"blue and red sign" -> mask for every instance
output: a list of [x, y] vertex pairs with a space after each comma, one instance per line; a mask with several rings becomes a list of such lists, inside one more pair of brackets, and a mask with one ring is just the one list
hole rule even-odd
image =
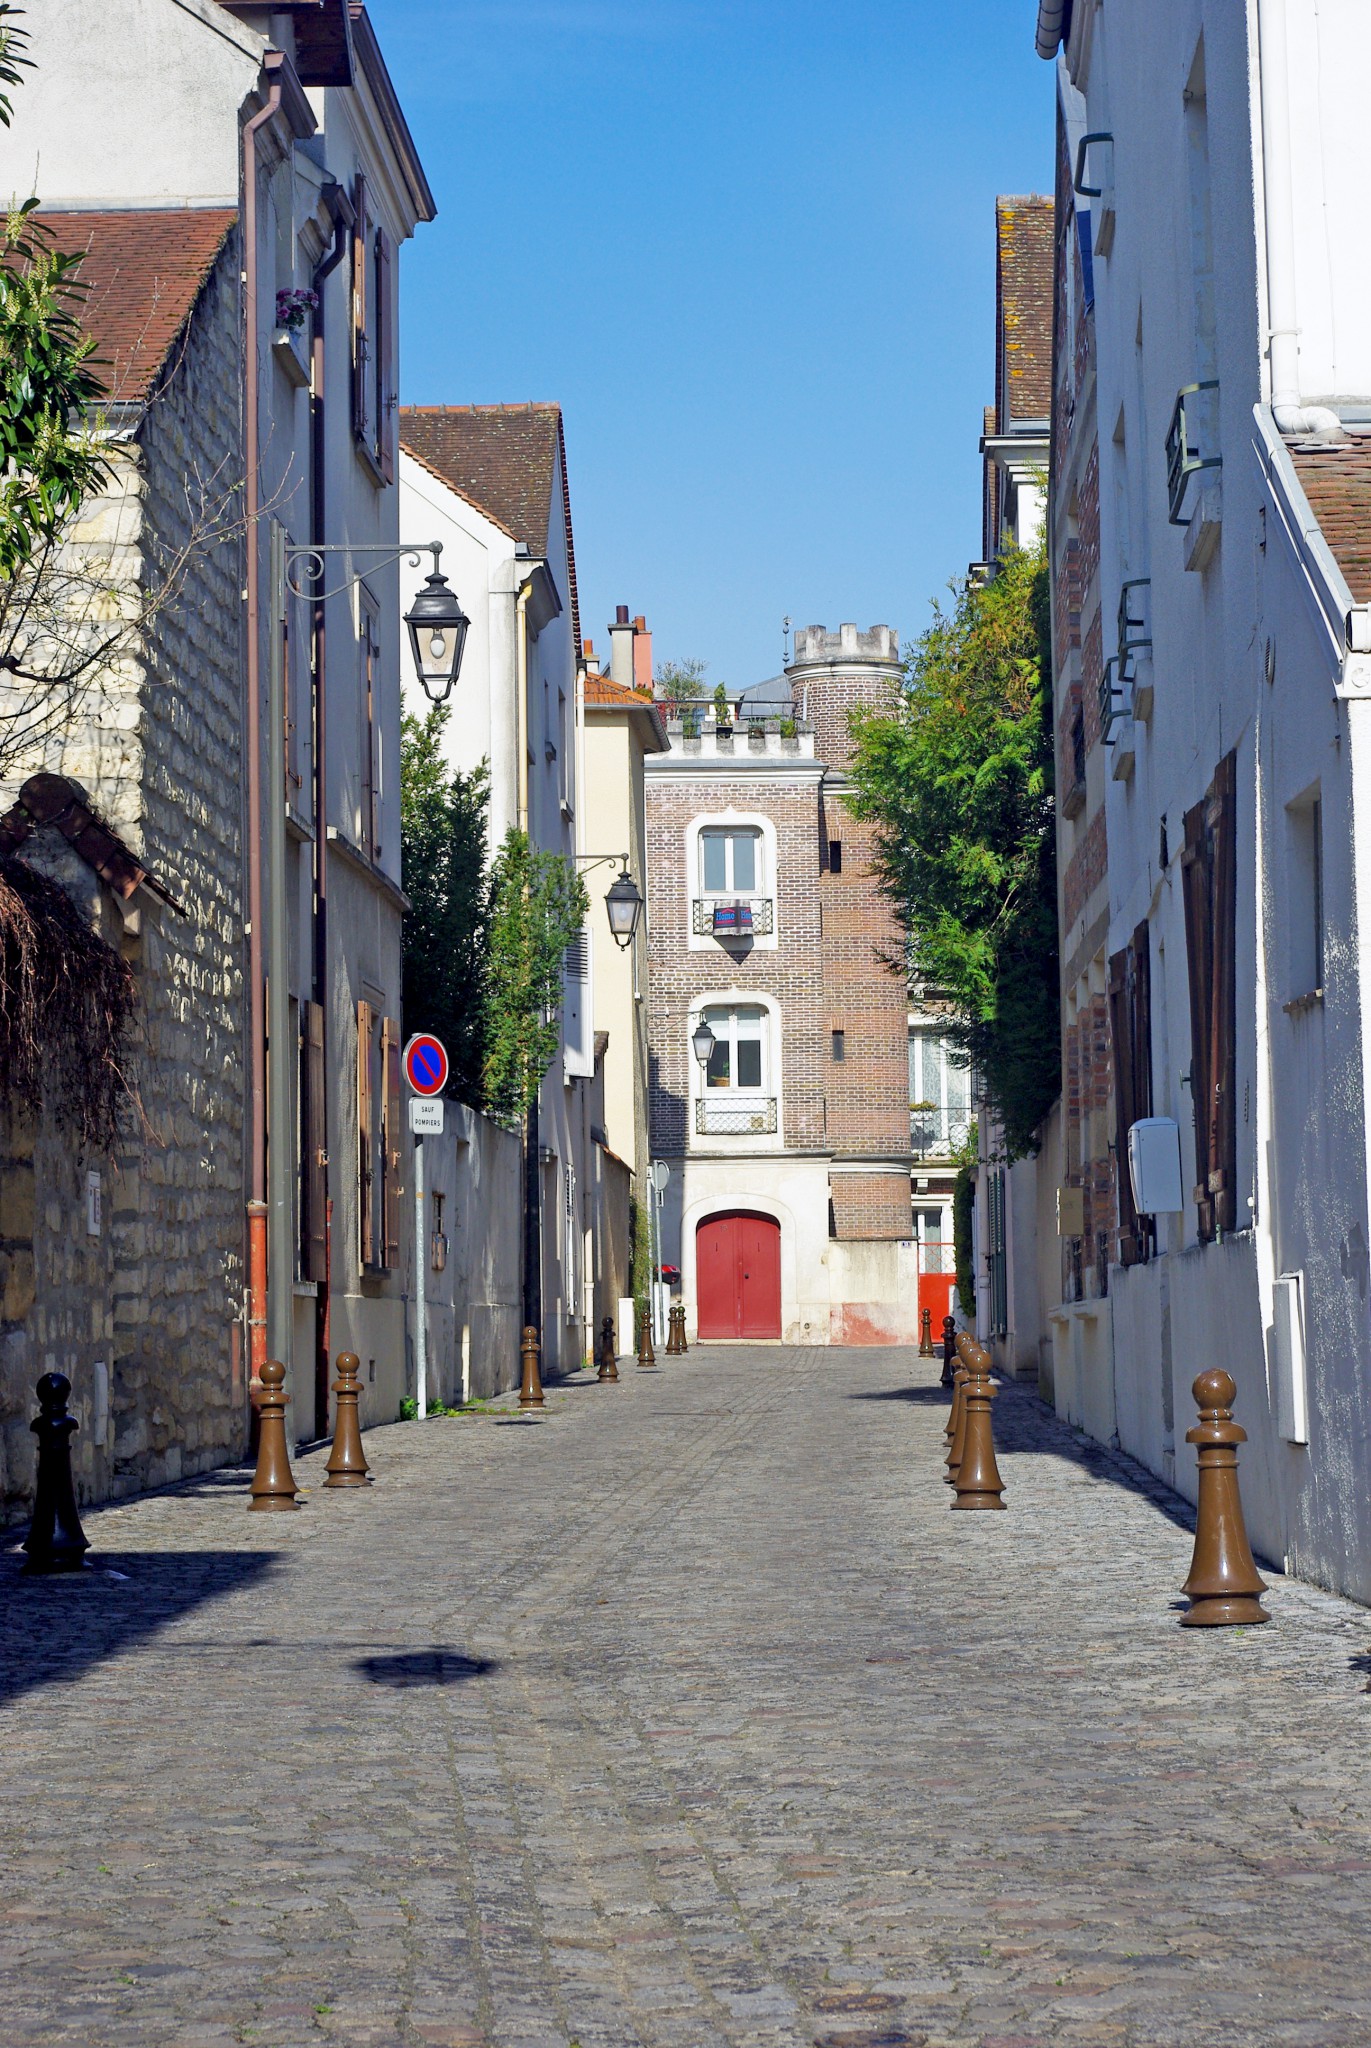
[[445, 1048], [435, 1036], [420, 1033], [410, 1038], [403, 1051], [403, 1065], [406, 1078], [412, 1091], [420, 1097], [432, 1097], [441, 1094], [449, 1079], [449, 1062]]

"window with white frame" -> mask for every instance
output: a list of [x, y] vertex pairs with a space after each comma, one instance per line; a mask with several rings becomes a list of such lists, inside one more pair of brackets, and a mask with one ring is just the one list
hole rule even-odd
[[766, 1094], [769, 1071], [767, 1013], [760, 1005], [706, 1007], [702, 1017], [714, 1036], [715, 1043], [704, 1076], [707, 1091], [726, 1090], [736, 1093]]
[[909, 1082], [912, 1149], [918, 1157], [947, 1156], [964, 1144], [973, 1119], [971, 1074], [951, 1041], [937, 1028], [912, 1027], [909, 1034]]
[[719, 825], [702, 828], [699, 835], [700, 891], [706, 895], [747, 895], [761, 893], [763, 888], [761, 832], [755, 827]]

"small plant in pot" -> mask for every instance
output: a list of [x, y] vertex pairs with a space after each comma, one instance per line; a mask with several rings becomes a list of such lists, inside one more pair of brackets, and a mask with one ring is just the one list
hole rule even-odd
[[296, 288], [281, 288], [276, 292], [276, 319], [278, 327], [294, 333], [303, 327], [309, 315], [317, 309], [319, 303], [317, 294], [312, 289]]
[[779, 731], [782, 740], [796, 740], [798, 730], [797, 723], [794, 718], [785, 718], [780, 721]]
[[713, 693], [714, 701], [716, 729], [723, 734], [731, 734], [732, 728], [731, 709], [723, 683], [718, 683]]

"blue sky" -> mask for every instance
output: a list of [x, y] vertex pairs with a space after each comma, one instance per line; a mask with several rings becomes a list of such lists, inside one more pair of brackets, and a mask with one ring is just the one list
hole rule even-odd
[[1052, 189], [1052, 71], [1032, 54], [1033, 0], [368, 0], [440, 210], [403, 253], [402, 397], [412, 403], [559, 400], [564, 408], [584, 631], [603, 649], [616, 602], [647, 615], [658, 658], [703, 657], [711, 680], [744, 686], [779, 667], [782, 623], [891, 622], [906, 640], [928, 620], [928, 599], [979, 553], [979, 418], [991, 394], [995, 193]]

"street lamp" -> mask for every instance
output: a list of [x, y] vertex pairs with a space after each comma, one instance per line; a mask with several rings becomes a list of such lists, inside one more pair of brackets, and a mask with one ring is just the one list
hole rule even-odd
[[441, 544], [431, 544], [435, 566], [404, 617], [409, 634], [416, 670], [424, 691], [435, 705], [445, 701], [457, 680], [470, 621], [438, 566]]
[[642, 895], [625, 867], [607, 891], [605, 902], [611, 933], [617, 948], [626, 949], [631, 945], [639, 925], [643, 907]]
[[715, 1035], [706, 1020], [702, 1017], [691, 1037], [692, 1048], [703, 1073], [706, 1073], [716, 1045]]

